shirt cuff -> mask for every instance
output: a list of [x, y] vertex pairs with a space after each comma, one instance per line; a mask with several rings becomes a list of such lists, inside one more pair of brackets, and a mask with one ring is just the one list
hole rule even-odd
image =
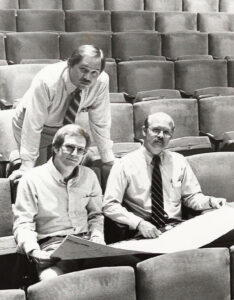
[[136, 230], [139, 224], [143, 219], [140, 217], [136, 216], [132, 216], [130, 221], [128, 225], [129, 225], [130, 229], [135, 230]]
[[23, 160], [22, 158], [22, 163], [20, 169], [20, 170], [25, 171], [33, 168], [35, 164], [35, 161], [27, 160]]

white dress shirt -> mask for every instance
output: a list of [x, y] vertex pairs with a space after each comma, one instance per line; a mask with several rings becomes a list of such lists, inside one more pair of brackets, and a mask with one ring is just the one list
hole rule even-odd
[[[15, 120], [24, 118], [22, 129], [21, 138], [20, 153], [22, 160], [27, 161], [27, 165], [33, 167], [38, 156], [41, 134], [44, 125], [51, 127], [62, 127], [64, 118], [68, 105], [67, 96], [76, 89], [70, 79], [68, 66], [66, 61], [49, 65], [42, 69], [34, 78], [30, 87], [24, 96], [22, 100], [17, 106], [15, 116]], [[114, 158], [112, 150], [112, 142], [110, 138], [111, 115], [110, 111], [109, 90], [109, 76], [103, 71], [99, 76], [95, 84], [82, 90], [81, 95], [81, 100], [76, 119], [79, 120], [79, 116], [82, 117], [82, 112], [88, 110], [90, 127], [93, 136], [98, 148], [102, 161], [105, 162], [112, 161]]]
[[46, 164], [29, 170], [22, 178], [19, 183], [14, 211], [14, 224], [13, 229], [15, 237], [19, 247], [27, 253], [35, 249], [40, 249], [37, 240], [47, 237], [57, 235], [62, 236], [70, 234], [76, 234], [84, 232], [91, 232], [91, 236], [99, 236], [103, 238], [102, 192], [97, 178], [94, 172], [90, 169], [84, 166], [79, 166], [78, 174], [65, 183], [61, 174], [54, 165], [51, 158]]
[[[153, 156], [143, 146], [137, 150], [126, 155], [120, 159], [116, 159], [109, 176], [104, 197], [103, 208], [104, 214], [115, 221], [121, 223], [128, 225], [132, 229], [136, 229], [139, 223], [142, 219], [149, 220], [151, 215], [151, 183], [153, 167], [152, 162]], [[196, 177], [186, 159], [180, 154], [165, 150], [160, 154], [161, 160], [160, 167], [162, 178], [163, 189], [164, 209], [170, 218], [174, 218], [181, 219], [181, 206], [182, 202], [186, 206], [196, 210], [209, 209], [209, 197], [202, 194], [201, 189]]]

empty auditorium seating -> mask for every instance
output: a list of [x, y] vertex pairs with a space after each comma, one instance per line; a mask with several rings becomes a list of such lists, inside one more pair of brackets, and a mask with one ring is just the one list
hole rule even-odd
[[219, 0], [210, 0], [212, 1], [206, 0], [183, 0], [183, 9], [184, 11], [199, 12], [218, 12], [219, 10]]
[[61, 61], [60, 59], [22, 59], [20, 63], [23, 64], [48, 64], [55, 63]]
[[183, 99], [180, 98], [176, 99], [165, 99], [154, 101], [155, 100], [135, 103], [133, 106], [134, 120], [134, 126], [135, 138], [138, 140], [142, 139], [142, 125], [147, 116], [154, 113], [159, 112], [163, 112], [167, 113], [172, 116], [175, 123], [176, 128], [173, 137], [168, 146], [172, 150], [180, 152], [186, 155], [195, 153], [199, 152], [210, 151], [211, 145], [208, 138], [199, 136], [198, 107], [196, 99]]
[[234, 1], [232, 0], [219, 0], [219, 11], [221, 12], [225, 12], [234, 13]]
[[69, 57], [75, 49], [77, 49], [80, 45], [85, 44], [91, 44], [102, 49], [106, 57], [111, 57], [111, 34], [107, 32], [78, 32], [74, 33], [61, 33], [60, 36], [60, 56], [63, 60]]
[[65, 21], [66, 31], [70, 32], [89, 31], [111, 31], [111, 21], [110, 12], [108, 11], [85, 11], [71, 10], [69, 11], [65, 11]]
[[174, 32], [172, 33], [166, 33], [162, 35], [162, 54], [165, 56], [174, 60], [181, 56], [190, 55], [207, 55], [208, 53], [208, 34], [204, 33], [196, 32]]
[[228, 59], [228, 86], [233, 87], [234, 87], [234, 59], [230, 59], [229, 61]]
[[117, 66], [115, 62], [111, 62], [107, 61], [105, 67], [105, 71], [109, 76], [109, 91], [114, 93], [118, 91], [117, 80]]
[[213, 33], [209, 34], [209, 53], [213, 56], [219, 58], [224, 58], [227, 56], [234, 56], [234, 32], [224, 32], [220, 33]]
[[63, 9], [66, 10], [104, 10], [104, 0], [63, 0]]
[[201, 186], [203, 193], [207, 195], [213, 195], [211, 196], [226, 198], [229, 203], [234, 201], [233, 193], [234, 175], [233, 163], [234, 165], [234, 152], [215, 152], [211, 153], [205, 153], [186, 157], [195, 174]]
[[15, 63], [19, 63], [23, 59], [59, 59], [60, 55], [59, 54], [59, 38], [57, 33], [53, 32], [25, 32], [23, 33], [11, 33], [7, 34], [6, 45], [6, 49], [7, 59]]
[[233, 116], [234, 112], [234, 95], [232, 96], [215, 96], [208, 98], [200, 99], [199, 102], [200, 129], [202, 133], [206, 134], [210, 137], [212, 142], [213, 142], [216, 149], [219, 149], [219, 144], [223, 139], [223, 135], [225, 132], [234, 131], [234, 120]]
[[18, 7], [18, 0], [0, 0], [0, 9], [18, 9], [19, 5]]
[[135, 277], [133, 268], [129, 267], [107, 267], [105, 268], [99, 268], [81, 271], [62, 275], [54, 279], [44, 281], [36, 284], [29, 287], [28, 292], [28, 300], [56, 300], [59, 298], [66, 300], [76, 300], [78, 295], [79, 300], [95, 299], [110, 300], [108, 299], [119, 300], [119, 299], [126, 300], [136, 300], [135, 289]]
[[142, 91], [137, 93], [137, 94], [134, 100], [135, 100], [134, 102], [146, 101], [162, 99], [176, 99], [181, 98], [181, 95], [179, 91], [178, 90], [166, 89], [155, 89], [157, 90]]
[[25, 292], [23, 290], [19, 289], [14, 289], [10, 290], [0, 290], [0, 300], [24, 300], [26, 299]]
[[19, 8], [22, 9], [62, 9], [62, 0], [38, 0], [18, 0], [19, 2]]
[[124, 93], [110, 93], [110, 103], [127, 103], [128, 101], [126, 99], [126, 94]]
[[174, 65], [172, 62], [160, 61], [126, 61], [118, 64], [118, 76], [119, 92], [125, 92], [133, 96], [135, 96], [139, 91], [143, 91], [157, 89], [174, 89]]
[[197, 19], [198, 25], [198, 30], [202, 32], [217, 32], [234, 31], [234, 14], [222, 13], [201, 13], [199, 14], [198, 15], [198, 21]]
[[47, 31], [56, 31], [60, 32], [65, 31], [64, 12], [61, 10], [35, 10], [21, 9], [17, 11], [17, 30], [21, 32]]
[[21, 98], [29, 87], [33, 78], [45, 65], [43, 64], [23, 64], [21, 65], [17, 65], [1, 66], [0, 69], [0, 99], [4, 99], [12, 103], [14, 102], [14, 99], [18, 99]]
[[175, 85], [176, 89], [185, 91], [186, 93], [191, 94], [197, 89], [208, 87], [213, 87], [218, 86], [223, 87], [227, 86], [227, 64], [226, 60], [183, 60], [175, 62]]
[[137, 267], [136, 281], [137, 295], [139, 300], [150, 300], [155, 299], [166, 300], [170, 299], [177, 300], [197, 299], [202, 300], [211, 300], [230, 299], [230, 259], [229, 250], [225, 248], [220, 248], [208, 249], [199, 249], [177, 252], [155, 257], [144, 261], [138, 264]]
[[112, 11], [111, 14], [111, 20], [112, 30], [113, 32], [132, 31], [151, 30], [155, 30], [155, 14], [154, 12], [144, 11]]
[[161, 0], [145, 0], [145, 10], [156, 11], [182, 11], [182, 0]]
[[105, 0], [105, 10], [117, 11], [126, 10], [124, 11], [131, 10], [129, 11], [138, 10], [144, 10], [144, 0]]
[[156, 25], [155, 27], [156, 31], [163, 32], [167, 32], [184, 31], [189, 30], [196, 31], [197, 29], [197, 17], [196, 13], [184, 12], [158, 12], [160, 13], [156, 13]]
[[211, 55], [184, 55], [177, 57], [177, 60], [213, 60], [213, 56]]
[[16, 19], [15, 10], [13, 9], [0, 9], [0, 32], [16, 31]]
[[138, 56], [151, 55], [153, 60], [153, 56], [161, 56], [161, 37], [159, 33], [153, 32], [122, 32], [113, 34], [112, 39], [112, 56], [116, 59], [123, 60], [127, 60], [131, 57]]

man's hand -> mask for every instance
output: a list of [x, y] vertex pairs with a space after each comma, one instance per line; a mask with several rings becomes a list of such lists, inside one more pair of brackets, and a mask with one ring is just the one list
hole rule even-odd
[[220, 198], [210, 197], [209, 200], [209, 204], [211, 208], [216, 208], [216, 209], [220, 208], [225, 205], [226, 201], [226, 199], [224, 198]]
[[17, 183], [23, 175], [25, 171], [20, 169], [13, 171], [13, 173], [9, 176], [9, 180], [15, 182], [13, 183]]
[[50, 256], [52, 252], [51, 251], [49, 252], [41, 250], [35, 249], [30, 252], [29, 255], [33, 260], [35, 262], [38, 264], [39, 264], [44, 268], [48, 267], [52, 265], [54, 260], [57, 260], [50, 257]]
[[104, 240], [104, 237], [98, 236], [94, 236], [92, 237], [91, 237], [90, 241], [93, 242], [98, 243], [103, 245], [107, 245], [106, 244]]
[[153, 225], [149, 222], [144, 220], [140, 222], [137, 228], [143, 237], [148, 238], [157, 238], [160, 234], [161, 236], [161, 231], [159, 230]]

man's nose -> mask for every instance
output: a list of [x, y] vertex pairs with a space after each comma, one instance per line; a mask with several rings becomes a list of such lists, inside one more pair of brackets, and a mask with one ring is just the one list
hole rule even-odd
[[84, 74], [83, 77], [85, 80], [90, 81], [91, 77], [91, 73], [89, 72], [88, 72]]
[[158, 133], [158, 137], [163, 138], [164, 136], [163, 130], [160, 130], [159, 135]]

